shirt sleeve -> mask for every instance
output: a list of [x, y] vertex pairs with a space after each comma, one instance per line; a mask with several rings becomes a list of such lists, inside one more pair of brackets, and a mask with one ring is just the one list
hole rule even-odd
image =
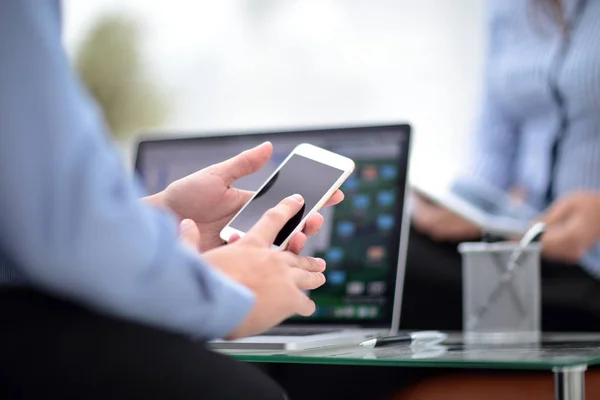
[[500, 66], [497, 59], [501, 51], [501, 44], [502, 29], [508, 29], [499, 22], [498, 7], [499, 1], [488, 1], [488, 6], [486, 22], [487, 26], [487, 51], [484, 72], [484, 79], [479, 114], [476, 122], [473, 145], [471, 149], [472, 159], [468, 169], [462, 173], [462, 179], [484, 182], [504, 191], [510, 190], [514, 184], [514, 164], [517, 147], [517, 124], [500, 103], [494, 88], [499, 84], [497, 80]]
[[253, 306], [254, 298], [250, 291], [209, 266], [179, 243], [175, 217], [143, 205], [138, 199], [141, 193], [125, 174], [120, 161], [107, 140], [99, 114], [70, 69], [61, 43], [59, 2], [51, 0], [7, 0], [0, 4], [0, 246], [19, 266], [31, 284], [99, 311], [193, 336], [209, 339], [226, 336], [242, 321]]

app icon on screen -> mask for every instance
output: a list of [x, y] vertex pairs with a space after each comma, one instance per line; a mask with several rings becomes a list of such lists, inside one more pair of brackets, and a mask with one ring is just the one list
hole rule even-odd
[[346, 271], [335, 270], [333, 271], [329, 271], [327, 274], [327, 282], [332, 285], [340, 285], [345, 283], [346, 279]]
[[365, 285], [363, 282], [357, 281], [352, 281], [354, 282], [349, 282], [346, 287], [346, 290], [347, 294], [352, 295], [361, 295], [363, 294], [365, 289]]
[[368, 208], [370, 204], [370, 199], [368, 195], [362, 194], [357, 194], [352, 197], [352, 201], [354, 208], [361, 210], [363, 210], [368, 209]]
[[358, 187], [358, 181], [355, 175], [351, 175], [342, 185], [342, 190], [351, 191], [355, 191]]
[[387, 207], [392, 206], [395, 200], [395, 194], [393, 190], [382, 190], [377, 193], [377, 201], [380, 206]]
[[365, 306], [360, 306], [359, 308], [358, 306], [358, 311], [357, 313], [359, 318], [367, 318], [371, 317], [371, 307]]
[[370, 246], [367, 250], [367, 258], [370, 263], [377, 263], [382, 261], [386, 254], [386, 250], [384, 246]]
[[397, 167], [394, 165], [388, 164], [380, 167], [380, 175], [382, 179], [387, 180], [392, 180], [396, 178], [397, 176]]
[[341, 262], [344, 256], [344, 252], [342, 248], [338, 247], [332, 247], [327, 250], [325, 255], [326, 261], [333, 263], [337, 263]]
[[378, 229], [383, 230], [389, 230], [393, 228], [394, 226], [394, 218], [392, 215], [386, 214], [382, 214], [384, 215], [379, 215], [377, 218], [377, 225]]
[[380, 295], [384, 293], [386, 289], [386, 283], [382, 281], [373, 281], [368, 284], [368, 286], [367, 290], [369, 294], [376, 295]]
[[361, 178], [365, 181], [372, 181], [377, 179], [378, 175], [378, 169], [377, 167], [372, 165], [367, 165], [369, 166], [364, 166], [361, 171]]
[[350, 318], [354, 317], [355, 312], [354, 307], [350, 306], [346, 306], [342, 307], [336, 307], [334, 313], [335, 316], [337, 317]]
[[347, 221], [342, 221], [337, 224], [337, 233], [340, 237], [345, 238], [349, 237], [353, 235], [355, 231], [355, 225], [353, 222]]
[[317, 308], [317, 312], [312, 316], [317, 316], [322, 318], [325, 317], [330, 317], [328, 318], [334, 317], [335, 308], [331, 306], [329, 306], [317, 305], [316, 310]]

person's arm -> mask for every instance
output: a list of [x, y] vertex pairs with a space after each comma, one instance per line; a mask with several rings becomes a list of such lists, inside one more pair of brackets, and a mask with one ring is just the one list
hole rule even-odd
[[498, 45], [498, 37], [503, 34], [498, 29], [507, 29], [497, 25], [499, 1], [488, 1], [488, 7], [487, 26], [488, 34], [483, 87], [480, 108], [474, 134], [474, 140], [471, 152], [474, 157], [463, 177], [466, 181], [470, 180], [481, 181], [503, 191], [508, 191], [512, 189], [514, 174], [514, 164], [517, 147], [517, 123], [499, 102], [495, 94], [494, 87], [497, 78], [499, 65], [496, 58], [501, 50]]
[[250, 291], [202, 262], [199, 257], [179, 243], [175, 218], [139, 202], [140, 192], [132, 186], [108, 140], [100, 117], [71, 71], [61, 45], [58, 1], [8, 0], [0, 3], [0, 248], [17, 263], [32, 284], [44, 290], [72, 299], [99, 311], [202, 338], [223, 337], [232, 331], [246, 316], [253, 306], [254, 296]]

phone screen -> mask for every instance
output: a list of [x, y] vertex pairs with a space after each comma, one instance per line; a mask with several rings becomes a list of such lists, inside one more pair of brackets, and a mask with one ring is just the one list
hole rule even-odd
[[289, 159], [230, 224], [230, 226], [242, 232], [248, 232], [257, 222], [267, 210], [275, 206], [283, 199], [294, 194], [299, 194], [303, 196], [305, 202], [302, 208], [283, 228], [276, 237], [274, 244], [280, 246], [299, 224], [309, 211], [313, 209], [327, 192], [343, 174], [343, 170], [318, 162], [300, 155], [296, 154]]

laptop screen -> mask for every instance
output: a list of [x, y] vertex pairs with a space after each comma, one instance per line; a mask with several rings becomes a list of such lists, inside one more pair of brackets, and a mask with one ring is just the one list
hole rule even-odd
[[397, 273], [404, 273], [405, 254], [399, 255], [401, 237], [402, 223], [409, 153], [410, 129], [408, 125], [343, 128], [287, 132], [209, 136], [160, 140], [142, 140], [138, 147], [136, 170], [147, 192], [151, 194], [162, 190], [173, 181], [210, 165], [221, 161], [268, 140], [274, 144], [273, 158], [263, 169], [236, 182], [233, 186], [248, 190], [257, 190], [296, 145], [303, 143], [309, 143], [349, 157], [355, 161], [356, 169], [341, 187], [347, 199], [335, 207], [323, 209], [324, 224], [320, 233], [307, 241], [303, 254], [324, 258], [327, 262], [327, 284], [309, 294], [318, 307], [312, 317], [293, 317], [289, 322], [296, 323], [359, 324], [363, 326], [391, 324], [395, 297], [401, 295], [401, 286], [397, 287]]

